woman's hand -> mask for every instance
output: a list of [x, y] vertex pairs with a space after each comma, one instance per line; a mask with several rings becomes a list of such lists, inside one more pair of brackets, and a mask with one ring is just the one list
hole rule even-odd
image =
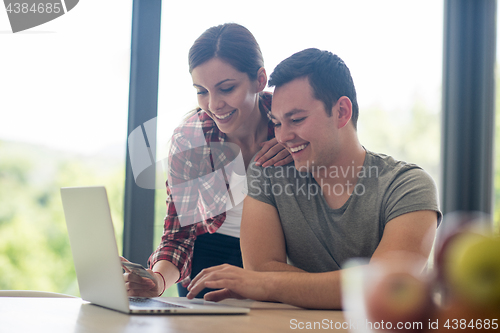
[[[165, 288], [163, 280], [159, 274], [152, 271], [153, 270], [147, 269], [147, 271], [153, 276], [154, 280], [148, 278], [142, 277], [134, 273], [125, 267], [122, 266], [125, 271], [123, 275], [125, 283], [128, 296], [153, 297], [158, 297], [162, 292]], [[120, 257], [121, 261], [129, 262], [126, 258]]]
[[263, 167], [272, 166], [280, 166], [285, 165], [293, 161], [292, 157], [282, 144], [278, 143], [277, 139], [275, 138], [260, 144], [262, 148], [255, 157], [256, 165], [262, 165]]

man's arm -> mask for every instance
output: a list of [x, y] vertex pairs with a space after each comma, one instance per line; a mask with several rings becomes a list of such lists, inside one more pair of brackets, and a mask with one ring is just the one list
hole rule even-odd
[[[402, 259], [407, 260], [409, 255], [414, 258], [414, 265], [419, 265], [418, 268], [423, 269], [427, 263], [436, 234], [437, 224], [437, 213], [433, 211], [424, 210], [426, 211], [418, 211], [401, 215], [389, 221], [385, 226], [382, 238], [372, 257], [370, 262], [375, 261], [390, 261]], [[400, 258], [397, 254], [401, 254]]]
[[[223, 289], [206, 294], [204, 299], [218, 301], [230, 297], [234, 297], [281, 302], [307, 308], [330, 309], [338, 309], [342, 307], [341, 290], [341, 271], [336, 271], [321, 273], [312, 273], [288, 271], [255, 272], [228, 265], [222, 265], [203, 270], [190, 284], [188, 298], [192, 298], [205, 287], [217, 289]], [[437, 213], [432, 211], [418, 211], [399, 216], [388, 222], [384, 230], [383, 237], [372, 258], [372, 262], [380, 260], [390, 260], [394, 264], [394, 260], [402, 259], [405, 263], [412, 257], [428, 259], [437, 223]], [[283, 262], [264, 259], [260, 264], [261, 258], [267, 257], [260, 249], [255, 249], [254, 246], [263, 246], [260, 242], [253, 243], [249, 242], [245, 245], [250, 253], [249, 258], [251, 266], [268, 265], [272, 267], [274, 261], [279, 266]], [[391, 254], [400, 252], [406, 253], [405, 256], [395, 257]], [[415, 264], [422, 268], [426, 263], [416, 260]], [[268, 256], [274, 259], [276, 252]], [[264, 236], [268, 240], [268, 235]]]
[[247, 196], [244, 201], [241, 226], [241, 232], [240, 243], [242, 251], [242, 256], [244, 268], [256, 271], [300, 271], [304, 271], [288, 264], [287, 263], [285, 239], [277, 210], [274, 206], [268, 204]]

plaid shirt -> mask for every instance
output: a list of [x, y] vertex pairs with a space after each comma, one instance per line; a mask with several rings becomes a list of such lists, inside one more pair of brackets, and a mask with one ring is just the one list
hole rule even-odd
[[[225, 220], [226, 216], [225, 212], [228, 186], [225, 172], [229, 173], [234, 167], [235, 151], [230, 149], [233, 144], [226, 142], [226, 135], [220, 131], [213, 120], [203, 110], [198, 109], [196, 113], [174, 131], [169, 157], [168, 179], [166, 184], [167, 194], [167, 214], [164, 221], [164, 233], [159, 246], [152, 254], [149, 259], [149, 267], [153, 267], [155, 263], [161, 260], [167, 260], [171, 262], [179, 269], [180, 275], [179, 281], [185, 286], [189, 283], [190, 278], [194, 244], [197, 236], [206, 233], [215, 233]], [[260, 94], [259, 107], [269, 118], [272, 96], [269, 92], [265, 92]], [[269, 120], [268, 131], [268, 140], [274, 137], [274, 124]]]

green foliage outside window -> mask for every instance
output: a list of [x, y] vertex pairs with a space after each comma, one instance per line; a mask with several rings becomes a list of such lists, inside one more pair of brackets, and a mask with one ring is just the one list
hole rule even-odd
[[83, 157], [55, 151], [33, 145], [0, 141], [0, 276], [0, 289], [31, 290], [39, 290], [78, 295], [78, 289], [59, 191], [60, 187], [75, 186], [105, 185], [108, 192], [112, 214], [120, 250], [123, 225], [123, 208], [124, 161], [103, 157], [90, 159]]

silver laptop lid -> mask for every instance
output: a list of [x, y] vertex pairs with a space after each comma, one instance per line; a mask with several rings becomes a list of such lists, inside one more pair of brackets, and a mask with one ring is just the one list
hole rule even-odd
[[106, 189], [101, 186], [96, 187], [83, 187], [61, 188], [61, 193], [64, 211], [77, 278], [82, 299], [106, 307], [129, 313], [128, 297], [123, 280], [122, 271], [109, 207]]
[[124, 282], [110, 211], [107, 195], [104, 187], [82, 187], [62, 188], [61, 193], [64, 211], [79, 287], [82, 299], [101, 306], [127, 313], [157, 313], [186, 314], [190, 313], [219, 314], [244, 314], [249, 312], [249, 308], [231, 306], [200, 300], [189, 300], [181, 298], [176, 298], [166, 304], [164, 300], [154, 299], [141, 299], [148, 302], [139, 306], [132, 306], [129, 301]]

